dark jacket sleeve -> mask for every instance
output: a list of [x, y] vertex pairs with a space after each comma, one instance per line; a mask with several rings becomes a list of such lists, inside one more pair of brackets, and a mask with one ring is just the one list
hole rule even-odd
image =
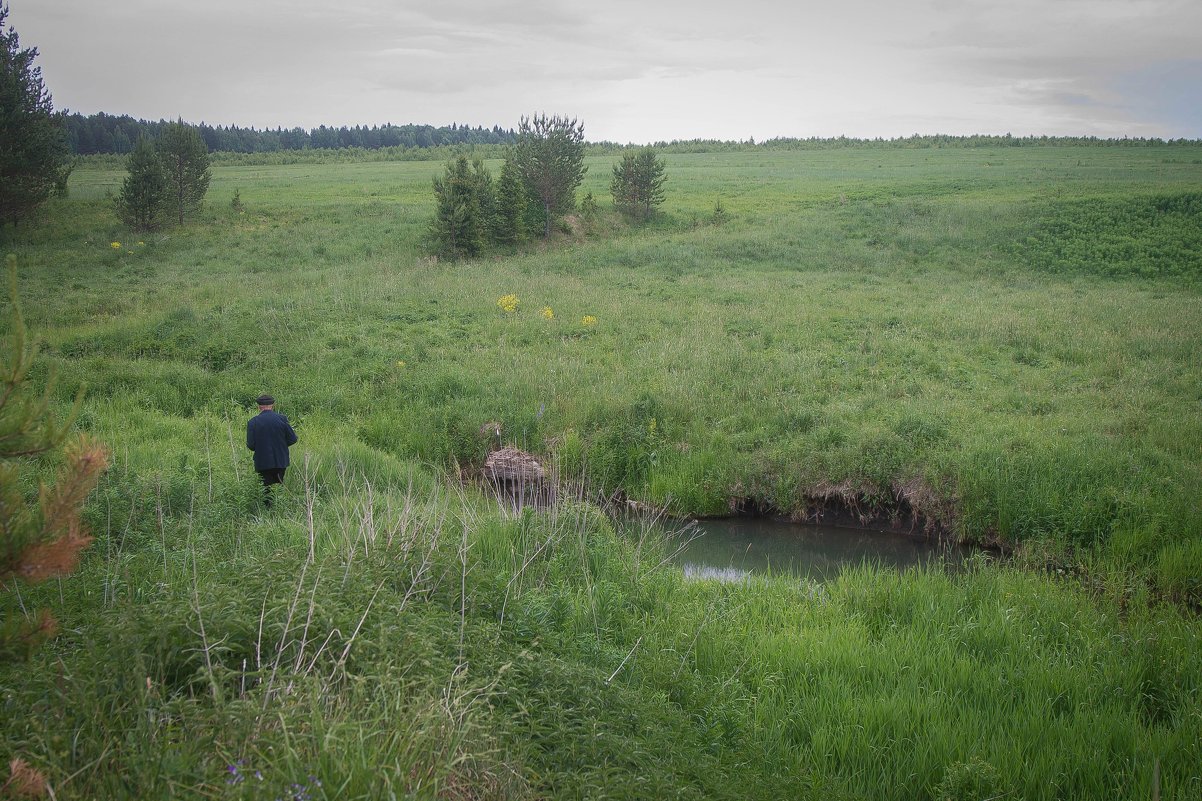
[[252, 420], [247, 422], [247, 431], [246, 440], [247, 448], [254, 452], [255, 448], [253, 433], [253, 417]]
[[286, 438], [286, 445], [290, 447], [298, 441], [298, 437], [288, 421], [284, 417], [284, 425], [286, 430], [285, 434]]

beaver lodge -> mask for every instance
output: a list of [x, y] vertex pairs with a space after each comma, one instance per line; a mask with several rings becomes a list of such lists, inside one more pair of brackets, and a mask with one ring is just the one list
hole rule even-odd
[[506, 500], [517, 508], [530, 504], [538, 506], [550, 504], [554, 499], [554, 492], [547, 480], [546, 469], [530, 454], [513, 447], [505, 447], [489, 453], [481, 471], [482, 478], [497, 491], [498, 500]]
[[545, 479], [545, 470], [532, 455], [513, 447], [506, 447], [488, 454], [482, 473], [486, 479], [495, 484], [541, 484]]

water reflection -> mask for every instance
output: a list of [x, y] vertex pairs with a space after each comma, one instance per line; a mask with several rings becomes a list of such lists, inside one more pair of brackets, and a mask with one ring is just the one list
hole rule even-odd
[[732, 583], [744, 580], [751, 575], [749, 571], [734, 567], [717, 567], [689, 562], [682, 562], [681, 567], [685, 577], [689, 579], [704, 580], [713, 580], [726, 583]]
[[845, 567], [868, 563], [903, 569], [941, 560], [953, 566], [963, 563], [968, 551], [962, 547], [911, 536], [843, 528], [805, 526], [755, 518], [731, 518], [699, 522], [680, 536], [680, 547], [674, 558], [687, 577], [731, 582], [742, 580], [752, 574], [785, 574], [821, 581], [830, 580]]

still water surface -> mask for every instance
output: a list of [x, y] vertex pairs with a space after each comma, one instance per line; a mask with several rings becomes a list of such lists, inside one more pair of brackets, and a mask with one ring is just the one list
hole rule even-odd
[[959, 546], [940, 543], [932, 539], [882, 532], [793, 524], [758, 518], [732, 518], [701, 521], [680, 536], [681, 546], [674, 560], [690, 578], [738, 581], [752, 574], [785, 574], [821, 581], [832, 579], [845, 567], [868, 563], [903, 569], [941, 560], [954, 567], [963, 563], [969, 550]]

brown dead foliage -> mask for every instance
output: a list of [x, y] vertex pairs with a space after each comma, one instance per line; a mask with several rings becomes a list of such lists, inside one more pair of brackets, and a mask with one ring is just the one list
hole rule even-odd
[[[885, 491], [876, 485], [849, 479], [838, 482], [820, 480], [803, 492], [804, 506], [791, 512], [789, 518], [795, 522], [870, 527], [901, 532], [945, 536], [954, 531], [958, 521], [958, 500], [941, 493], [920, 476], [906, 479], [895, 479]], [[764, 507], [753, 498], [731, 498], [730, 507], [734, 513], [764, 513]]]
[[957, 499], [943, 496], [921, 477], [913, 477], [905, 481], [895, 480], [891, 487], [899, 508], [909, 507], [911, 524], [914, 528], [920, 525], [924, 532], [930, 534], [939, 530], [950, 531], [954, 529], [958, 520]]
[[76, 568], [82, 551], [93, 541], [80, 516], [82, 506], [88, 495], [95, 487], [100, 475], [108, 465], [108, 455], [102, 446], [88, 440], [82, 440], [67, 449], [67, 461], [57, 482], [52, 486], [43, 486], [39, 495], [42, 514], [42, 529], [39, 541], [25, 549], [18, 558], [14, 572], [30, 583], [68, 574]]
[[10, 775], [8, 779], [0, 788], [0, 797], [17, 799], [46, 798], [49, 791], [48, 782], [44, 775], [18, 756], [9, 763]]
[[65, 449], [66, 463], [57, 482], [51, 487], [43, 486], [40, 499], [43, 518], [43, 534], [48, 538], [78, 537], [82, 526], [79, 513], [87, 497], [97, 484], [100, 475], [108, 466], [108, 454], [102, 445], [87, 439], [82, 439]]
[[881, 514], [879, 509], [868, 500], [872, 495], [872, 488], [864, 484], [854, 483], [850, 479], [836, 483], [821, 481], [816, 484], [806, 493], [811, 505], [818, 507], [819, 514], [828, 504], [857, 518], [861, 525], [866, 525]]
[[59, 539], [50, 542], [37, 544], [26, 549], [21, 556], [18, 574], [28, 582], [33, 583], [52, 577], [66, 575], [72, 572], [78, 564], [81, 552], [94, 539], [89, 536], [70, 532]]

